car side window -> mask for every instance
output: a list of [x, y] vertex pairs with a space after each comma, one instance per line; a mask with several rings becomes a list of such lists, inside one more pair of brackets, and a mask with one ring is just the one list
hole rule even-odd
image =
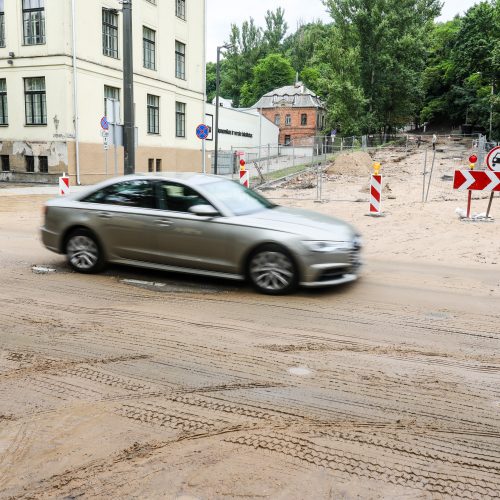
[[98, 191], [81, 200], [88, 203], [94, 203], [142, 208], [155, 208], [154, 186], [152, 182], [147, 180], [135, 180], [133, 181], [128, 181], [112, 185]]
[[207, 205], [212, 206], [205, 198], [193, 189], [184, 185], [171, 182], [163, 182], [158, 185], [158, 209], [187, 213], [192, 206], [199, 205]]

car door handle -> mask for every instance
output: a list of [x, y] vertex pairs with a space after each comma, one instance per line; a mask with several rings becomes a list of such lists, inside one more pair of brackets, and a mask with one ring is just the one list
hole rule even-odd
[[99, 212], [98, 215], [99, 218], [108, 219], [112, 218], [112, 214], [107, 212]]
[[166, 219], [158, 219], [157, 221], [156, 219], [156, 224], [163, 227], [168, 227], [172, 225], [174, 223], [170, 220]]

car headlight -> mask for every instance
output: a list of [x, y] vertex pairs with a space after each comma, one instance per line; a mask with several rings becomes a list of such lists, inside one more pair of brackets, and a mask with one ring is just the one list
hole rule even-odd
[[302, 241], [303, 245], [311, 252], [324, 253], [331, 253], [336, 251], [345, 250], [350, 250], [349, 244], [345, 242], [325, 241]]

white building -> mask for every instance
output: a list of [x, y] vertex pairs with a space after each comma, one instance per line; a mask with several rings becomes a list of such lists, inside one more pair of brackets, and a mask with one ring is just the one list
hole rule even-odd
[[[0, 179], [52, 181], [63, 172], [69, 172], [74, 182], [90, 183], [106, 178], [106, 154], [108, 162], [108, 176], [115, 175], [114, 147], [104, 152], [100, 123], [105, 111], [105, 98], [123, 99], [122, 67], [122, 17], [119, 0], [0, 0], [0, 144], [1, 166]], [[202, 165], [201, 144], [193, 133], [203, 116], [204, 80], [205, 0], [133, 0], [134, 74], [135, 111], [138, 140], [136, 171], [160, 170], [199, 171]], [[123, 148], [117, 148], [118, 174], [123, 173]]]
[[[279, 127], [266, 118], [255, 110], [230, 108], [221, 106], [219, 112], [219, 134], [218, 141], [219, 149], [223, 151], [239, 150], [243, 151], [250, 150], [258, 151], [259, 146], [263, 148], [268, 145], [277, 145], [279, 137]], [[214, 128], [215, 118], [215, 106], [207, 103], [206, 108], [207, 115], [206, 120], [207, 125], [212, 129]], [[207, 150], [213, 152], [215, 147], [212, 133], [207, 140]]]

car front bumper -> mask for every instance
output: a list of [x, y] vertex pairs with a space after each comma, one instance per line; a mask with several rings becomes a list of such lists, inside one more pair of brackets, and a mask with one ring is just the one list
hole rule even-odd
[[301, 255], [301, 286], [308, 287], [325, 287], [349, 283], [357, 280], [361, 265], [360, 254], [360, 248], [338, 252], [321, 254], [322, 253], [310, 253]]

